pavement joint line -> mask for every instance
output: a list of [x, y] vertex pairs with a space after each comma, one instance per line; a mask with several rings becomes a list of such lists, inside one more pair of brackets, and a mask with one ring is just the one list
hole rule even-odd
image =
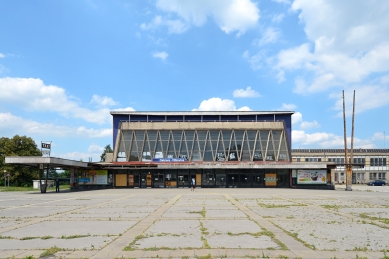
[[44, 221], [51, 220], [55, 219], [59, 215], [65, 215], [84, 210], [92, 208], [99, 206], [116, 201], [124, 199], [130, 197], [137, 196], [134, 194], [130, 195], [129, 195], [111, 201], [111, 200], [102, 203], [96, 204], [93, 205], [80, 208], [77, 208], [73, 210], [62, 212], [57, 213], [53, 215], [48, 216], [35, 219], [32, 219], [29, 221], [13, 226], [6, 227], [0, 230], [0, 234], [16, 229], [27, 226], [36, 224]]
[[104, 247], [90, 259], [107, 258], [113, 256], [110, 253], [112, 250], [115, 251], [114, 257], [117, 257], [126, 245], [130, 244], [137, 236], [145, 232], [157, 220], [174, 204], [183, 196], [181, 195], [176, 195], [167, 202], [163, 204], [157, 209], [142, 220], [141, 220], [136, 223], [130, 228], [121, 236], [110, 243]]
[[260, 226], [276, 234], [275, 238], [282, 242], [290, 251], [292, 247], [295, 249], [302, 250], [313, 251], [302, 244], [296, 240], [292, 237], [288, 235], [277, 227], [270, 221], [260, 216], [255, 212], [245, 206], [245, 205], [229, 196], [228, 194], [223, 195], [240, 210], [241, 210], [250, 218], [254, 221]]
[[[354, 221], [362, 220], [366, 220], [358, 216], [356, 216], [352, 214], [348, 214], [344, 212], [338, 211], [332, 211], [334, 210], [324, 208], [320, 205], [310, 204], [308, 202], [308, 204], [301, 202], [299, 203], [304, 204], [307, 206], [313, 207], [322, 211], [328, 212], [333, 214], [342, 216], [349, 219], [350, 220]], [[384, 228], [389, 228], [385, 224], [378, 221], [374, 221], [374, 224], [377, 226]], [[286, 198], [281, 198], [288, 201], [294, 202], [292, 199]]]
[[[74, 197], [76, 198], [71, 198], [56, 200], [43, 202], [31, 204], [29, 204], [18, 206], [7, 207], [3, 210], [13, 209], [17, 208], [30, 207], [43, 204], [57, 202], [71, 200], [75, 200], [81, 197]], [[81, 196], [82, 198], [87, 197], [93, 196], [91, 195], [84, 195], [86, 196]], [[15, 200], [17, 199], [12, 199]]]

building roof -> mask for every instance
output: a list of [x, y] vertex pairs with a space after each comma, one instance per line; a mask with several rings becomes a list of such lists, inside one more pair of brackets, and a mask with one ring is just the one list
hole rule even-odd
[[87, 168], [89, 163], [85, 162], [77, 161], [59, 158], [54, 157], [50, 157], [28, 156], [7, 156], [9, 157], [5, 157], [5, 163], [10, 164], [19, 165], [23, 165], [28, 166], [37, 167], [41, 164], [51, 167], [66, 168]]
[[180, 116], [185, 115], [270, 115], [279, 114], [286, 115], [284, 114], [290, 115], [294, 114], [294, 111], [111, 111], [110, 114], [113, 115], [165, 115], [172, 116], [176, 115]]

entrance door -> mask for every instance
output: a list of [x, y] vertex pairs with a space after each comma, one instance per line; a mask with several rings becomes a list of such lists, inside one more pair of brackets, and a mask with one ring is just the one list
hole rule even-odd
[[226, 170], [224, 169], [215, 169], [215, 178], [216, 180], [215, 187], [224, 188], [226, 187], [227, 181]]
[[237, 170], [227, 170], [227, 187], [230, 188], [237, 188], [239, 185], [239, 171]]
[[154, 173], [154, 180], [153, 178], [154, 182], [153, 187], [156, 188], [162, 188], [166, 187], [164, 185], [164, 176], [163, 172], [159, 173]]
[[264, 174], [264, 170], [255, 170], [254, 168], [252, 175], [252, 187], [255, 188], [259, 188], [264, 187], [264, 179], [265, 175]]
[[130, 174], [128, 176], [128, 187], [133, 188], [134, 186], [134, 175]]
[[152, 177], [151, 172], [146, 171], [142, 171], [141, 174], [141, 188], [153, 187], [152, 186]]
[[177, 183], [179, 188], [189, 187], [190, 183], [189, 182], [189, 171], [187, 170], [178, 170], [178, 174]]
[[224, 173], [225, 174], [216, 173], [216, 183], [215, 187], [224, 188], [226, 187], [226, 174]]
[[134, 186], [132, 187], [136, 188], [139, 188], [140, 186], [140, 178], [139, 173], [135, 174], [134, 175]]
[[204, 170], [202, 177], [202, 187], [206, 188], [210, 188], [215, 186], [215, 179], [213, 170]]
[[281, 170], [277, 170], [277, 187], [283, 187], [287, 188], [291, 186], [289, 186], [290, 178], [290, 174], [289, 170], [283, 170], [279, 169]]
[[240, 180], [240, 187], [243, 188], [250, 188], [252, 183], [251, 170], [246, 170], [242, 169], [239, 176]]

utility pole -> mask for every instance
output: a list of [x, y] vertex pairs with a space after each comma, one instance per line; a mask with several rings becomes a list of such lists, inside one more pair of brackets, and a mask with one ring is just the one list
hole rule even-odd
[[354, 129], [354, 124], [355, 104], [355, 91], [354, 89], [353, 102], [352, 123], [351, 145], [350, 154], [350, 158], [348, 158], [347, 154], [348, 150], [347, 148], [346, 127], [345, 104], [344, 91], [343, 89], [343, 108], [344, 128], [344, 135], [345, 155], [345, 159], [346, 179], [346, 191], [352, 191], [352, 180], [353, 150]]

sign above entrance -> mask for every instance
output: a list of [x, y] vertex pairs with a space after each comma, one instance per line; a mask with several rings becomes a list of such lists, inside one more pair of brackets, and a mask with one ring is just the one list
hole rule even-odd
[[156, 158], [152, 159], [152, 162], [187, 162], [187, 159], [185, 158]]

